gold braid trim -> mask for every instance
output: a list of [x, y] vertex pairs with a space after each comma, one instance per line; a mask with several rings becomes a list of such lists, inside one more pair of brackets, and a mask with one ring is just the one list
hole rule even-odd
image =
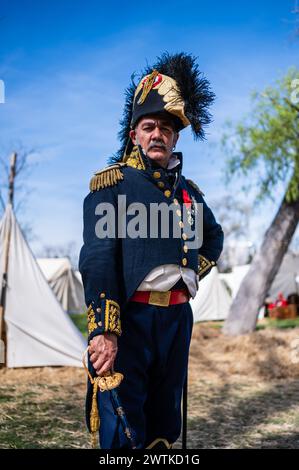
[[91, 305], [88, 307], [87, 314], [88, 326], [88, 330], [89, 336], [97, 327], [97, 325], [94, 312]]
[[92, 177], [90, 183], [90, 187], [89, 185], [91, 191], [97, 191], [106, 187], [112, 186], [116, 184], [123, 179], [124, 176], [121, 170], [122, 166], [124, 166], [127, 164], [120, 162], [109, 166], [95, 173], [95, 176]]
[[[115, 301], [108, 299], [105, 300], [104, 323], [104, 331], [114, 333], [119, 336], [122, 334], [121, 327], [120, 312], [120, 308], [119, 304]], [[96, 315], [91, 305], [87, 309], [88, 333], [89, 335], [96, 329], [100, 326], [102, 326], [101, 322], [97, 323]]]
[[138, 146], [134, 146], [129, 156], [127, 157], [126, 162], [127, 166], [128, 166], [141, 170], [145, 170], [146, 168], [143, 160], [140, 154]]
[[121, 330], [120, 311], [120, 307], [118, 303], [112, 300], [107, 299], [106, 301], [105, 314], [105, 331], [108, 331], [114, 333], [119, 336], [121, 335]]
[[167, 449], [171, 449], [173, 445], [174, 444], [170, 443], [169, 442], [167, 439], [163, 438], [157, 438], [149, 444], [146, 448], [146, 449], [150, 449], [155, 448], [156, 444], [160, 443], [158, 442], [163, 442], [165, 446]]
[[141, 95], [137, 103], [139, 105], [143, 103], [144, 103], [145, 100], [153, 86], [156, 78], [159, 73], [157, 70], [153, 70], [153, 71], [147, 78], [143, 85], [143, 90]]
[[195, 183], [190, 179], [186, 179], [187, 182], [200, 194], [204, 196], [204, 194], [199, 188], [196, 183]]
[[209, 261], [208, 259], [201, 255], [198, 255], [199, 266], [199, 270], [198, 273], [200, 277], [203, 274], [211, 268], [216, 265], [216, 262], [214, 261]]

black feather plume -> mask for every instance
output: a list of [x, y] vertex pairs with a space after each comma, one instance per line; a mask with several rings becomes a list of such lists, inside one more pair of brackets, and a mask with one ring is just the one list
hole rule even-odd
[[208, 81], [200, 72], [196, 63], [196, 57], [183, 53], [171, 55], [165, 51], [152, 68], [156, 69], [162, 74], [172, 77], [177, 83], [179, 89], [179, 93], [185, 104], [185, 113], [191, 124], [193, 134], [195, 139], [205, 139], [204, 127], [211, 122], [211, 116], [208, 109], [214, 100], [215, 96], [211, 89]]

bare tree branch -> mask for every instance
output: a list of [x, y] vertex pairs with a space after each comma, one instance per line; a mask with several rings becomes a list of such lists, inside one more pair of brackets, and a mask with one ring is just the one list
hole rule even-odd
[[38, 255], [38, 257], [60, 258], [65, 257], [69, 258], [73, 267], [77, 270], [78, 258], [78, 252], [76, 247], [76, 243], [74, 241], [70, 241], [70, 242], [62, 246], [63, 245], [45, 245], [42, 249]]

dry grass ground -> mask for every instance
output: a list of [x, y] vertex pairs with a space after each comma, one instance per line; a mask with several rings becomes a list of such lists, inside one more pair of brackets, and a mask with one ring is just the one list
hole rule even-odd
[[190, 447], [195, 448], [299, 448], [299, 365], [292, 362], [294, 356], [293, 341], [299, 339], [299, 328], [284, 330], [267, 329], [232, 339], [221, 335], [220, 331], [201, 325], [195, 325], [192, 341], [189, 372], [189, 431]]
[[[299, 364], [292, 363], [292, 340], [299, 340], [299, 328], [283, 330], [271, 329], [260, 330], [252, 334], [233, 339], [225, 337], [211, 324], [195, 324], [191, 346], [189, 368], [189, 395], [188, 406], [189, 412], [188, 435], [188, 448], [299, 448]], [[6, 370], [0, 370], [0, 448], [89, 448], [89, 441], [85, 428], [83, 411], [86, 379], [83, 371], [76, 368], [48, 368], [41, 368]], [[174, 447], [180, 448], [179, 440]]]

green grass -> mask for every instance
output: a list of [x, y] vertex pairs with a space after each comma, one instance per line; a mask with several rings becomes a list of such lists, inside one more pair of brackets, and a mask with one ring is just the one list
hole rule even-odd
[[256, 329], [259, 330], [263, 329], [268, 328], [282, 329], [299, 327], [299, 317], [297, 317], [293, 319], [276, 319], [266, 318], [262, 321], [266, 323], [258, 323]]
[[[0, 449], [7, 448], [61, 448], [80, 447], [85, 448], [88, 444], [87, 433], [85, 432], [84, 411], [84, 398], [77, 390], [73, 393], [65, 394], [62, 385], [57, 394], [57, 387], [47, 385], [47, 397], [43, 400], [39, 400], [43, 395], [43, 389], [42, 384], [28, 384], [28, 387], [34, 387], [34, 391], [30, 390], [26, 391], [19, 391], [16, 385], [12, 404], [10, 396], [1, 404]], [[70, 392], [73, 386], [68, 386]], [[6, 396], [2, 393], [3, 398]]]
[[220, 321], [217, 320], [213, 321], [198, 321], [194, 323], [196, 324], [203, 325], [207, 326], [211, 328], [217, 329], [221, 329], [223, 327], [224, 321]]
[[87, 337], [87, 317], [86, 313], [81, 313], [83, 314], [70, 314], [70, 317], [74, 323], [83, 335], [83, 336]]

